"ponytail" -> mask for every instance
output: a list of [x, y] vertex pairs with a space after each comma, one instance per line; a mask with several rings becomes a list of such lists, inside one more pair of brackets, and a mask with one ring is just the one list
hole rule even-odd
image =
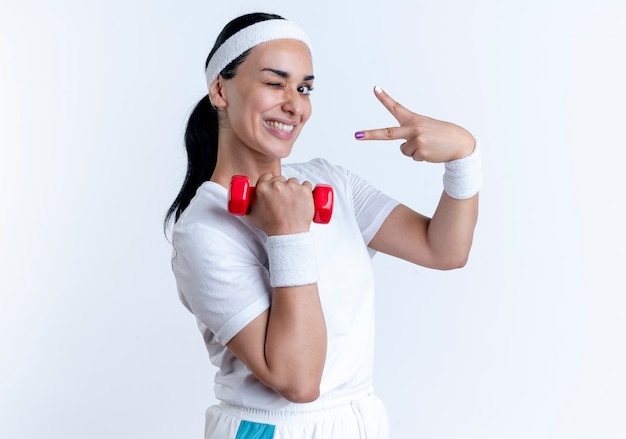
[[[187, 207], [201, 184], [210, 179], [216, 167], [218, 143], [218, 119], [217, 110], [213, 107], [207, 94], [196, 106], [190, 116], [184, 137], [188, 160], [187, 172], [182, 186], [177, 196], [165, 215], [164, 224], [165, 232], [173, 217], [176, 222]], [[284, 19], [276, 14], [258, 13], [253, 13], [241, 16], [228, 23], [218, 36], [215, 44], [208, 56], [205, 65], [205, 69], [218, 48], [230, 37], [242, 29], [257, 22], [273, 19]], [[231, 79], [235, 76], [238, 67], [248, 55], [251, 50], [247, 50], [225, 67], [219, 74], [226, 80]]]
[[184, 137], [188, 160], [187, 172], [182, 186], [176, 198], [166, 213], [164, 224], [166, 228], [173, 216], [175, 222], [189, 204], [201, 184], [210, 179], [215, 169], [217, 158], [218, 136], [218, 125], [217, 110], [212, 106], [208, 94], [201, 99], [193, 110], [188, 121]]

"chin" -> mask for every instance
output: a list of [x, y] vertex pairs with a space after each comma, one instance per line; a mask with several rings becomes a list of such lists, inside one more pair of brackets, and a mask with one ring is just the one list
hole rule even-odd
[[292, 152], [293, 148], [293, 144], [292, 144], [287, 147], [283, 145], [279, 147], [275, 148], [272, 149], [270, 153], [272, 156], [278, 159], [283, 159], [288, 157]]
[[280, 159], [284, 159], [288, 157], [289, 157], [292, 151], [291, 148], [290, 150], [284, 153], [276, 155], [278, 156], [276, 157]]

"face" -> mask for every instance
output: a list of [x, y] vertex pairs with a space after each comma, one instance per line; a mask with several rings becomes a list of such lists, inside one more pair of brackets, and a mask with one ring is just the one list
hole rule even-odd
[[253, 48], [244, 62], [240, 65], [234, 78], [227, 80], [219, 78], [221, 82], [220, 97], [216, 105], [222, 112], [220, 127], [220, 140], [242, 150], [250, 150], [254, 153], [272, 159], [283, 158], [289, 155], [294, 143], [312, 111], [309, 94], [313, 85], [313, 72], [311, 56], [308, 47], [302, 42], [284, 39], [261, 44]]

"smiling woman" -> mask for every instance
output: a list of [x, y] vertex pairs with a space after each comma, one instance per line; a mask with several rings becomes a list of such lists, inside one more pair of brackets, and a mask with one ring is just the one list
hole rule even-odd
[[[353, 173], [320, 159], [298, 164], [282, 165], [311, 114], [310, 94], [314, 78], [309, 42], [302, 29], [276, 15], [258, 13], [242, 16], [230, 22], [221, 32], [206, 64], [208, 93], [192, 112], [185, 137], [188, 155], [188, 170], [182, 189], [166, 215], [166, 224], [174, 216], [172, 265], [181, 302], [195, 315], [212, 363], [219, 369], [215, 379], [215, 392], [220, 404], [207, 410], [206, 438], [342, 438], [387, 438], [387, 418], [384, 404], [373, 394], [374, 287], [371, 258], [378, 250], [430, 268], [449, 269], [464, 266], [470, 249], [477, 216], [480, 158], [477, 143], [471, 134], [459, 126], [411, 113], [376, 86], [375, 95], [400, 123], [399, 127], [359, 131], [354, 137], [360, 140], [405, 139], [401, 151], [412, 159], [446, 163], [443, 195], [432, 220], [410, 209], [377, 190]], [[244, 217], [235, 217], [226, 210], [229, 184], [234, 175], [245, 175], [256, 185], [251, 211]], [[314, 224], [313, 184], [328, 183], [337, 190], [332, 218], [329, 224]]]
[[[236, 169], [256, 180], [263, 173], [280, 174], [280, 162], [272, 159], [287, 157], [300, 131], [311, 115], [311, 105], [309, 95], [313, 80], [311, 56], [307, 46], [298, 40], [280, 39], [260, 44], [253, 49], [238, 70], [238, 74], [229, 81], [218, 76], [210, 85], [209, 94], [212, 104], [220, 110], [220, 145], [228, 145], [219, 149], [218, 165], [211, 179], [227, 187], [233, 172], [233, 159], [221, 155], [235, 156], [238, 160], [237, 167], [244, 165], [244, 169]], [[268, 159], [264, 167], [258, 168], [258, 156], [257, 152]]]

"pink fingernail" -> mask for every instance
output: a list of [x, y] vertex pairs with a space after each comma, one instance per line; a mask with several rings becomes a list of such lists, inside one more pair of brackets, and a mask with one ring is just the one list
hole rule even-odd
[[355, 138], [357, 139], [361, 139], [365, 137], [365, 133], [361, 131], [359, 131], [355, 133]]

